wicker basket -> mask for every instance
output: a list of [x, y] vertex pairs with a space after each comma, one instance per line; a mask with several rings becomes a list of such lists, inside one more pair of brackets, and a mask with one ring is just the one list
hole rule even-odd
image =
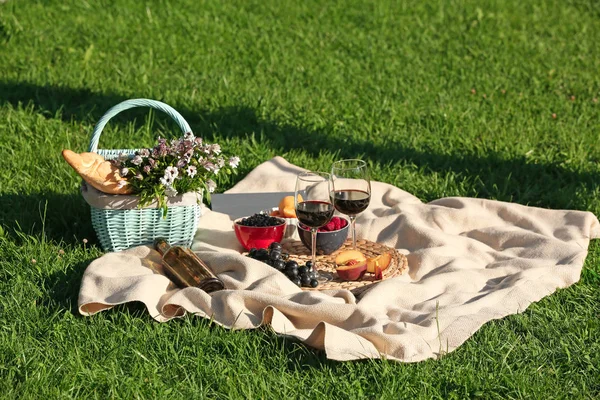
[[[106, 251], [118, 251], [139, 245], [152, 243], [155, 238], [164, 237], [172, 244], [178, 244], [187, 247], [191, 246], [201, 212], [201, 204], [174, 206], [170, 204], [166, 218], [163, 218], [162, 209], [151, 206], [145, 208], [115, 209], [102, 209], [94, 207], [90, 203], [92, 224], [102, 247]], [[98, 149], [98, 142], [103, 129], [110, 119], [122, 111], [136, 107], [148, 107], [165, 112], [176, 121], [183, 133], [191, 132], [189, 125], [179, 113], [167, 104], [158, 101], [146, 99], [131, 99], [118, 104], [107, 111], [100, 119], [94, 129], [89, 148], [89, 152], [96, 152], [108, 160], [116, 158], [121, 154], [133, 155], [140, 149]], [[108, 195], [117, 199], [118, 195]]]

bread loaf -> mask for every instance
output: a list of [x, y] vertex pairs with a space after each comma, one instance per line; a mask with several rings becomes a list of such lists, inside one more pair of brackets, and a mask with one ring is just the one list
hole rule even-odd
[[72, 168], [89, 184], [100, 191], [109, 194], [130, 194], [132, 190], [129, 184], [121, 185], [120, 182], [127, 180], [119, 174], [119, 169], [108, 161], [104, 160], [102, 156], [96, 153], [86, 152], [79, 154], [67, 149], [62, 151], [63, 157]]

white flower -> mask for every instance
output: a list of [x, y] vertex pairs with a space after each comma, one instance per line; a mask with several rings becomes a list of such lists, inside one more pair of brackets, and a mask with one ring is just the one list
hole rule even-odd
[[234, 156], [229, 158], [228, 163], [232, 168], [237, 168], [239, 164], [240, 160], [240, 158], [236, 156]]
[[221, 157], [220, 156], [217, 160], [217, 164], [219, 168], [220, 168], [224, 167], [225, 163], [224, 159]]
[[192, 178], [196, 175], [197, 171], [197, 168], [195, 166], [191, 165], [189, 166], [188, 166], [186, 171], [189, 177], [190, 176]]
[[150, 156], [150, 152], [149, 149], [141, 149], [139, 152], [139, 154], [140, 156], [145, 158]]
[[168, 197], [173, 197], [177, 195], [178, 193], [174, 187], [169, 185], [169, 186], [166, 187], [165, 193], [167, 196]]
[[179, 172], [177, 168], [175, 167], [170, 166], [165, 169], [165, 176], [168, 174], [172, 176], [173, 179], [177, 178]]
[[190, 132], [186, 132], [184, 135], [184, 139], [187, 140], [193, 141], [195, 138], [195, 137], [191, 131]]
[[131, 162], [135, 165], [140, 165], [143, 161], [142, 157], [138, 155], [136, 155], [132, 160]]
[[142, 174], [138, 173], [139, 174], [135, 175], [135, 178], [139, 180], [143, 180], [144, 178]]
[[120, 153], [118, 157], [119, 161], [123, 162], [128, 160], [129, 158], [129, 156], [125, 153]]
[[221, 148], [219, 144], [214, 144], [210, 146], [210, 150], [215, 154], [217, 154], [217, 155], [221, 153]]
[[168, 187], [169, 186], [173, 183], [174, 179], [174, 177], [170, 174], [165, 173], [164, 177], [160, 178], [160, 183]]
[[206, 185], [208, 189], [209, 193], [213, 193], [215, 191], [216, 187], [216, 183], [210, 179], [209, 178], [206, 182]]
[[124, 180], [120, 180], [117, 185], [118, 188], [120, 189], [128, 185], [128, 182]]
[[129, 169], [126, 167], [125, 167], [120, 170], [120, 175], [123, 177], [127, 176], [129, 173]]

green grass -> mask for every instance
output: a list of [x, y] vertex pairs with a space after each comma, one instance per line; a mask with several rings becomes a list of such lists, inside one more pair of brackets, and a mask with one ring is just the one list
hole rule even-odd
[[[327, 361], [323, 354], [266, 330], [231, 332], [192, 316], [165, 324], [155, 323], [139, 305], [123, 306], [90, 318], [79, 317], [76, 308], [80, 278], [87, 264], [101, 253], [93, 231], [88, 208], [77, 192], [78, 179], [59, 155], [63, 148], [86, 151], [92, 127], [107, 108], [129, 97], [150, 97], [170, 103], [186, 117], [196, 134], [217, 142], [243, 157], [239, 176], [219, 182], [224, 191], [257, 165], [277, 154], [306, 168], [326, 169], [335, 158], [359, 156], [371, 160], [374, 178], [397, 185], [426, 201], [446, 196], [475, 196], [552, 208], [567, 208], [600, 212], [600, 144], [597, 137], [600, 124], [600, 9], [596, 0], [490, 1], [272, 1], [9, 1], [0, 5], [0, 392], [3, 398], [183, 398], [187, 397], [228, 398], [594, 398], [600, 396], [600, 246], [593, 241], [580, 282], [531, 306], [525, 313], [490, 322], [451, 355], [417, 364], [399, 364], [383, 360], [342, 363]], [[176, 127], [162, 115], [133, 110], [112, 122], [99, 142], [102, 148], [128, 148], [151, 144], [158, 134], [170, 135]]]

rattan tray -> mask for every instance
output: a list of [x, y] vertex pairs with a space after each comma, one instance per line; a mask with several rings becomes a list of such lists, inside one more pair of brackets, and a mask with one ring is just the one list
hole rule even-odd
[[[332, 280], [328, 282], [320, 284], [317, 288], [301, 288], [304, 290], [317, 290], [346, 289], [351, 291], [356, 295], [360, 294], [370, 288], [375, 284], [383, 280], [398, 276], [408, 270], [408, 264], [407, 259], [404, 255], [389, 247], [381, 244], [366, 240], [357, 240], [357, 249], [363, 253], [366, 257], [373, 257], [388, 252], [392, 252], [392, 258], [391, 265], [384, 271], [382, 280], [376, 280], [373, 274], [367, 273], [358, 281], [343, 281], [337, 275], [334, 261], [337, 255], [342, 251], [347, 250], [352, 248], [351, 240], [347, 240], [340, 249], [329, 255], [318, 255], [316, 257], [319, 270], [330, 272], [333, 276]], [[291, 259], [304, 263], [311, 260], [311, 255], [309, 250], [299, 241], [289, 241], [282, 243], [284, 251], [288, 252]]]

